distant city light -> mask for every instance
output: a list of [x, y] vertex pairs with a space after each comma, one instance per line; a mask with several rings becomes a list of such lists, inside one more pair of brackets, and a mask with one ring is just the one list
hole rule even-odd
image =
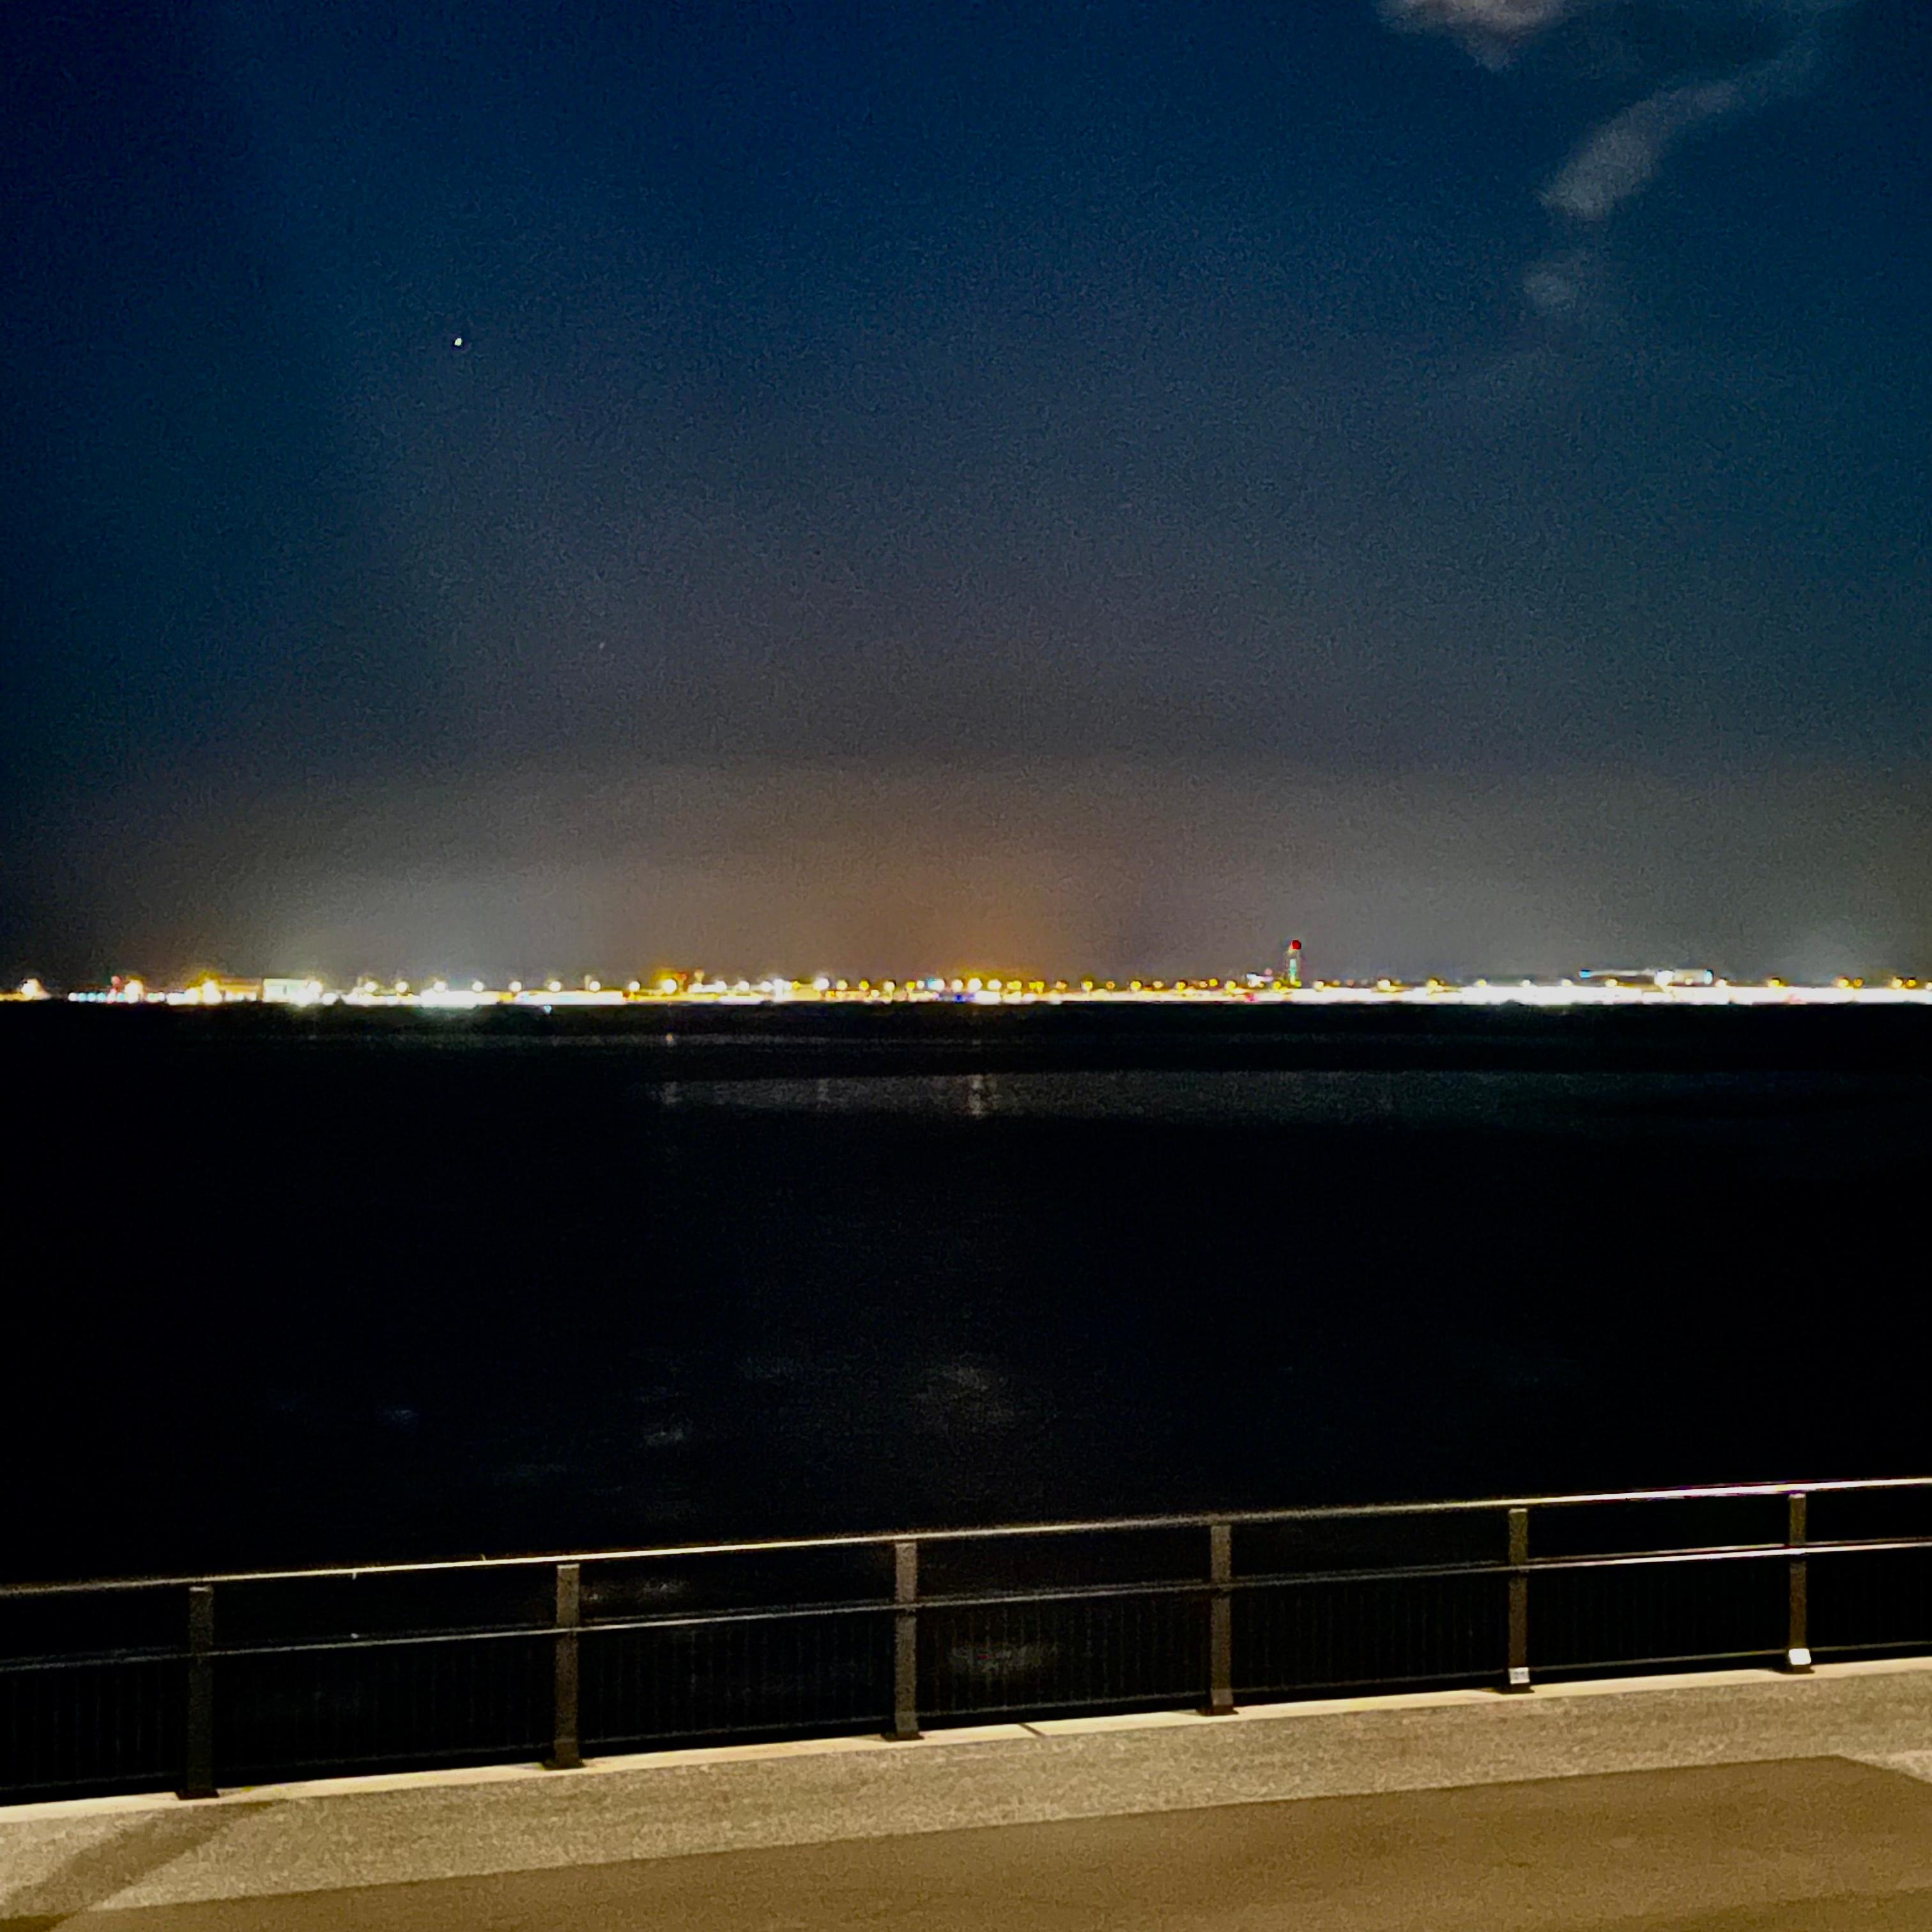
[[[247, 980], [205, 973], [169, 990], [156, 990], [138, 976], [116, 976], [105, 987], [74, 988], [64, 995], [70, 1002], [218, 1007], [258, 1004], [304, 1007], [339, 1003], [464, 1010], [513, 1003], [541, 1006], [784, 1003], [805, 992], [828, 1004], [931, 1002], [998, 1004], [1073, 1000], [1139, 1004], [1381, 1004], [1597, 1008], [1610, 1005], [1672, 1008], [1844, 1005], [1932, 1006], [1932, 984], [1919, 975], [1841, 975], [1829, 982], [1795, 986], [1780, 978], [1742, 982], [1702, 968], [1585, 968], [1564, 979], [1455, 981], [1438, 976], [1409, 982], [1386, 974], [1360, 982], [1320, 980], [1296, 982], [1284, 960], [1272, 970], [1196, 979], [1066, 981], [1010, 974], [846, 980], [820, 974], [806, 982], [772, 974], [757, 980], [672, 971], [617, 986], [587, 974], [575, 991], [553, 977], [537, 992], [514, 980], [497, 991], [479, 978], [458, 988], [439, 976], [417, 992], [403, 978], [386, 985], [364, 975], [340, 994], [316, 975]], [[42, 1001], [52, 997], [39, 977], [27, 978], [0, 1002]]]

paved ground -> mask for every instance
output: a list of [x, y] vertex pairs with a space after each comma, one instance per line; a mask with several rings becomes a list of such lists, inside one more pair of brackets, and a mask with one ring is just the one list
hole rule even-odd
[[1932, 1932], [1932, 1785], [1896, 1771], [1822, 1757], [1753, 1764], [1559, 1778], [1528, 1783], [1240, 1805], [1150, 1815], [986, 1828], [230, 1901], [4, 1919], [0, 1932], [617, 1932], [662, 1926], [688, 1932], [818, 1932], [822, 1928], [887, 1926], [898, 1932], [1130, 1928], [1162, 1932]]

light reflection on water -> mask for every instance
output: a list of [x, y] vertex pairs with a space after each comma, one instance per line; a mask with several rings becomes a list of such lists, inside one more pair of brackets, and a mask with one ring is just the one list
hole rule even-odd
[[1862, 1133], [1907, 1132], [1923, 1119], [1917, 1084], [1816, 1073], [1690, 1074], [1645, 1072], [1526, 1075], [1515, 1070], [1124, 1070], [884, 1075], [665, 1082], [662, 1104], [782, 1114], [885, 1114], [914, 1118], [1155, 1123], [1172, 1126], [1253, 1123], [1316, 1127], [1403, 1126], [1444, 1130], [1489, 1127], [1598, 1136], [1630, 1131], [1670, 1137], [1721, 1132], [1729, 1143], [1790, 1148], [1793, 1108], [1820, 1114], [1820, 1125], [1850, 1114]]

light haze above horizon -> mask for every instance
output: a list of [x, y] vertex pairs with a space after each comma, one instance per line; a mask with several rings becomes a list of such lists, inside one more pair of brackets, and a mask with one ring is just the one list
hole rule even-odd
[[1648, 962], [1807, 977], [1932, 970], [1932, 22], [1912, 0], [1240, 0], [905, 10], [884, 1], [440, 9], [123, 0], [0, 20], [7, 442], [0, 976], [304, 971], [484, 977], [697, 963], [733, 974], [1008, 969], [1174, 975], [1265, 964], [1293, 931], [1326, 974], [1541, 973]]

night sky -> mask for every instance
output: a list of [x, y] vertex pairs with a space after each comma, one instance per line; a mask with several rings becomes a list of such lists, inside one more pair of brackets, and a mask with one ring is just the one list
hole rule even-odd
[[1564, 971], [1585, 964], [1706, 963], [1738, 974], [1932, 970], [1932, 22], [1922, 0], [812, 0], [754, 4], [22, 0], [0, 16], [4, 551], [0, 590], [0, 972], [632, 973], [673, 962], [724, 971], [1219, 971], [1262, 964], [1292, 930], [1321, 973]]

